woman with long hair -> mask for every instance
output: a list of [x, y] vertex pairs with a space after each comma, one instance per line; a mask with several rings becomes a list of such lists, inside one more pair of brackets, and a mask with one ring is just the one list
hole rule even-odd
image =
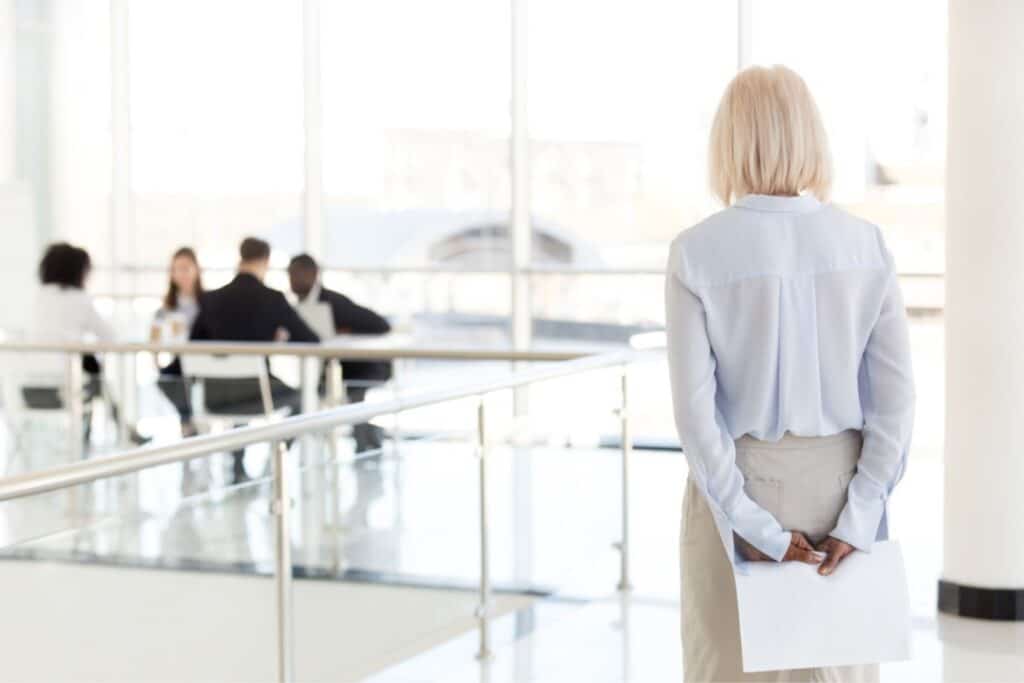
[[906, 316], [893, 259], [878, 228], [828, 203], [831, 180], [830, 152], [818, 110], [803, 80], [790, 69], [751, 67], [736, 76], [723, 96], [712, 126], [709, 169], [712, 189], [727, 207], [682, 233], [672, 242], [666, 278], [667, 349], [676, 425], [689, 468], [681, 532], [682, 622], [685, 679], [689, 681], [801, 681], [878, 680], [878, 663], [787, 671], [743, 672], [738, 611], [759, 606], [738, 604], [733, 571], [740, 562], [808, 562], [827, 581], [852, 553], [870, 551], [873, 543], [887, 537], [886, 500], [904, 471], [913, 422], [914, 392]]
[[[201, 272], [195, 251], [189, 247], [182, 247], [174, 252], [170, 263], [168, 287], [161, 306], [154, 317], [152, 340], [187, 341], [192, 326], [199, 312], [199, 301], [203, 291]], [[159, 388], [175, 407], [180, 417], [182, 435], [187, 437], [195, 434], [189, 386], [182, 376], [179, 358], [175, 358], [160, 368]]]

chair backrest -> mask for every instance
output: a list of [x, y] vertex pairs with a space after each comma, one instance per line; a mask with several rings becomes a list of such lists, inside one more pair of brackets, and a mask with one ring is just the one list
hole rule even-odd
[[264, 411], [268, 416], [272, 414], [274, 409], [266, 360], [263, 356], [247, 355], [184, 354], [180, 357], [183, 377], [202, 380], [207, 379], [256, 379], [259, 384]]
[[333, 312], [329, 303], [323, 302], [313, 302], [297, 305], [296, 310], [307, 325], [323, 340], [331, 339], [337, 335]]
[[[0, 382], [2, 386], [3, 405], [6, 410], [16, 412], [36, 411], [41, 412], [63, 411], [63, 398], [67, 388], [66, 363], [64, 354], [21, 354], [8, 353], [0, 355]], [[53, 408], [32, 408], [25, 402], [23, 390], [26, 387], [56, 390], [61, 401], [61, 405]], [[34, 356], [44, 355], [48, 358], [43, 362], [39, 362]]]
[[267, 373], [265, 360], [262, 356], [246, 355], [184, 354], [181, 358], [182, 374], [187, 377], [202, 379], [214, 378], [221, 379], [231, 379], [256, 378]]

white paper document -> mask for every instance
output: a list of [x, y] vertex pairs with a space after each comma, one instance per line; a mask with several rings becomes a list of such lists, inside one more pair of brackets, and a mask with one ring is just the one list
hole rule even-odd
[[795, 562], [746, 564], [747, 574], [736, 573], [736, 580], [744, 671], [751, 672], [906, 660], [910, 655], [910, 624], [908, 591], [904, 564], [899, 544], [893, 540], [874, 543], [870, 553], [855, 552], [843, 560], [831, 576], [820, 576], [815, 566]]

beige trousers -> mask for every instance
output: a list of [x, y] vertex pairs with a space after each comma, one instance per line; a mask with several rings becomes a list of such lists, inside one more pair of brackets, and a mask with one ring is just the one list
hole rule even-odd
[[[726, 555], [708, 505], [691, 477], [688, 481], [684, 499], [681, 544], [682, 631], [685, 681], [700, 682], [776, 681], [859, 682], [878, 681], [878, 664], [753, 673], [743, 673], [736, 593], [732, 567]], [[861, 436], [859, 431], [849, 430], [829, 437], [796, 437], [788, 434], [776, 443], [759, 441], [747, 436], [736, 441], [736, 461], [746, 480], [745, 490], [752, 499], [774, 515], [784, 529], [804, 532], [813, 544], [824, 539], [833, 528], [846, 501], [846, 492], [860, 456]]]

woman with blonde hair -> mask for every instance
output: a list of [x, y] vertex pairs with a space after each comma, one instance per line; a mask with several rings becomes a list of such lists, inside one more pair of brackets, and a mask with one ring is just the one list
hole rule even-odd
[[748, 68], [736, 76], [725, 91], [712, 126], [709, 161], [710, 184], [726, 208], [680, 234], [671, 245], [666, 281], [668, 355], [676, 425], [689, 467], [681, 532], [682, 620], [685, 679], [693, 681], [877, 680], [878, 664], [754, 673], [743, 672], [734, 570], [740, 561], [801, 562], [816, 565], [823, 578], [842, 571], [844, 559], [887, 537], [886, 500], [904, 471], [913, 421], [914, 395], [906, 317], [893, 260], [877, 227], [830, 205], [831, 163], [826, 135], [815, 103], [801, 77], [783, 66]]

